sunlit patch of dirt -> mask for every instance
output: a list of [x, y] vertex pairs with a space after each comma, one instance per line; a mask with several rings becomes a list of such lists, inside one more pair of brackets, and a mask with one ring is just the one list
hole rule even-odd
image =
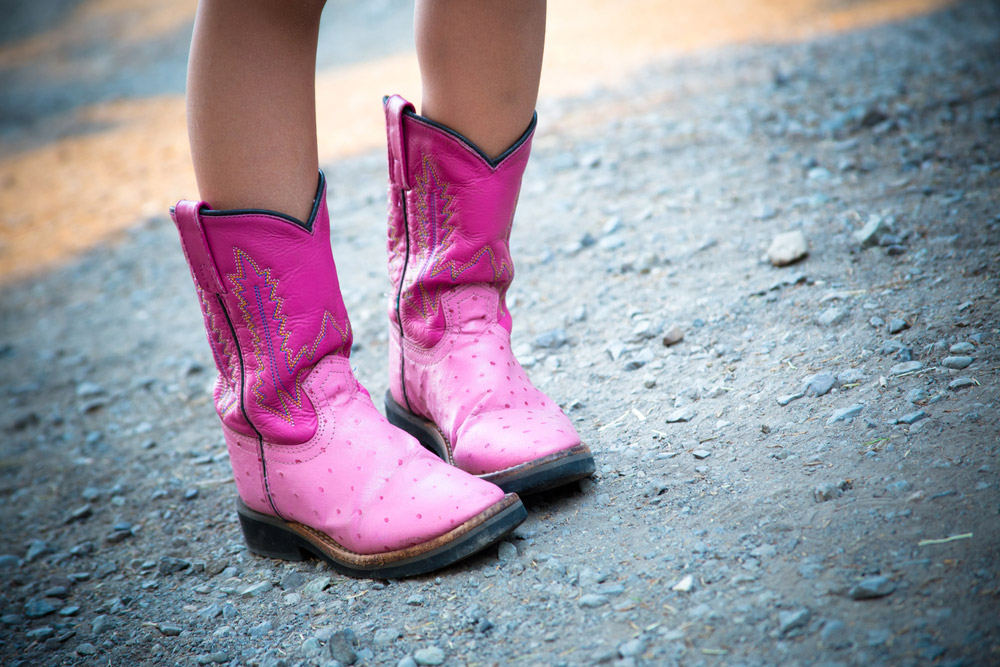
[[[19, 279], [65, 260], [152, 216], [163, 215], [172, 200], [197, 195], [187, 147], [183, 97], [175, 95], [144, 99], [126, 99], [84, 107], [42, 119], [0, 143], [0, 284]], [[542, 98], [555, 98], [580, 95], [596, 87], [614, 88], [641, 66], [681, 53], [738, 43], [795, 41], [830, 32], [857, 29], [929, 12], [951, 3], [947, 0], [724, 0], [710, 3], [694, 0], [635, 0], [626, 4], [609, 0], [551, 0]], [[74, 50], [98, 44], [108, 52], [102, 66], [114, 67], [119, 45], [176, 31], [192, 19], [195, 1], [151, 0], [141, 3], [124, 0], [86, 0], [50, 30], [0, 47], [0, 67], [13, 68], [40, 61], [60, 76], [84, 65], [73, 59]], [[418, 102], [419, 78], [413, 53], [404, 53], [372, 61], [320, 71], [317, 82], [320, 158], [324, 163], [382, 146], [384, 129], [379, 104], [382, 95], [399, 91]]]

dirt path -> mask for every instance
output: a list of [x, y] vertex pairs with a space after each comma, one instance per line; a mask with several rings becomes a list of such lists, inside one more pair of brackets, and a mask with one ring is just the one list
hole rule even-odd
[[[261, 560], [246, 553], [236, 524], [229, 467], [208, 391], [212, 370], [198, 311], [170, 222], [159, 214], [64, 266], [6, 286], [0, 310], [0, 380], [6, 404], [0, 458], [3, 536], [0, 546], [0, 660], [6, 664], [308, 665], [359, 664], [541, 664], [548, 665], [991, 664], [1000, 659], [1000, 412], [998, 408], [1000, 215], [1000, 9], [992, 2], [967, 2], [925, 17], [788, 44], [719, 47], [647, 65], [614, 88], [547, 101], [512, 240], [518, 275], [510, 295], [517, 350], [535, 381], [564, 406], [598, 457], [598, 475], [576, 488], [529, 499], [529, 519], [509, 543], [435, 577], [383, 582], [346, 580], [318, 565]], [[385, 391], [384, 157], [380, 149], [327, 161], [335, 253], [358, 344], [352, 356], [358, 375], [376, 397]], [[809, 256], [780, 269], [765, 258], [776, 234], [801, 231]], [[665, 345], [676, 325], [684, 340]]]

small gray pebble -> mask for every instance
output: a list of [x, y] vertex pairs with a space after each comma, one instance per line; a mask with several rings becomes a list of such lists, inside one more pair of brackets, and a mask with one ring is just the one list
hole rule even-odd
[[846, 624], [839, 620], [828, 620], [824, 625], [820, 635], [823, 645], [836, 650], [846, 648], [850, 645], [850, 641]]
[[836, 379], [832, 374], [823, 372], [812, 375], [806, 378], [803, 383], [803, 391], [806, 395], [813, 396], [822, 396], [830, 392], [836, 384]]
[[94, 573], [95, 578], [102, 579], [118, 571], [118, 567], [116, 563], [112, 561], [106, 561], [97, 567]]
[[377, 645], [384, 646], [389, 645], [401, 636], [402, 636], [401, 632], [396, 628], [379, 628], [374, 634], [374, 640]]
[[948, 389], [952, 391], [966, 388], [972, 386], [976, 386], [978, 383], [971, 378], [965, 377], [960, 377], [948, 383]]
[[966, 368], [973, 363], [974, 359], [968, 356], [950, 356], [943, 359], [941, 363], [945, 367], [950, 369], [959, 370]]
[[865, 579], [849, 589], [848, 593], [849, 597], [855, 600], [863, 600], [884, 597], [892, 593], [895, 589], [895, 585], [887, 578], [883, 576], [873, 576]]
[[616, 596], [622, 594], [626, 590], [624, 585], [617, 583], [610, 583], [600, 586], [596, 591], [599, 595], [610, 596]]
[[99, 385], [95, 383], [87, 381], [83, 381], [77, 385], [76, 392], [78, 397], [83, 398], [89, 398], [98, 396], [104, 393], [104, 389]]
[[56, 611], [59, 608], [53, 603], [56, 601], [43, 598], [32, 599], [25, 603], [24, 608], [24, 613], [25, 617], [33, 619], [43, 617]]
[[849, 316], [849, 312], [845, 309], [833, 305], [825, 310], [816, 317], [816, 321], [820, 326], [829, 327], [835, 326], [845, 321]]
[[888, 328], [888, 332], [893, 335], [901, 332], [904, 330], [909, 328], [909, 323], [903, 319], [899, 318], [893, 318], [889, 321]]
[[779, 612], [779, 632], [784, 635], [804, 626], [808, 623], [811, 617], [810, 609], [804, 608]]
[[107, 614], [102, 614], [95, 617], [92, 626], [92, 634], [99, 635], [110, 629], [112, 626], [111, 620]]
[[563, 329], [555, 329], [543, 333], [536, 336], [534, 343], [535, 347], [543, 349], [556, 349], [568, 344], [567, 332]]
[[895, 365], [890, 368], [890, 375], [896, 376], [921, 370], [924, 368], [924, 364], [919, 361], [911, 361], [907, 362], [901, 363]]
[[344, 629], [336, 632], [331, 636], [327, 644], [328, 654], [334, 659], [346, 665], [351, 665], [355, 663], [357, 659], [357, 655], [354, 649], [357, 639], [354, 632], [349, 629]]
[[839, 485], [827, 482], [828, 483], [822, 483], [816, 486], [813, 492], [813, 495], [816, 502], [825, 502], [840, 497], [843, 493]]
[[905, 480], [900, 480], [889, 484], [885, 487], [887, 492], [891, 495], [898, 496], [911, 490], [912, 484]]
[[695, 417], [696, 413], [693, 407], [689, 405], [676, 409], [669, 414], [664, 420], [668, 423], [688, 422]]
[[966, 342], [959, 342], [951, 345], [949, 350], [951, 354], [958, 355], [971, 355], [975, 351], [975, 347], [972, 343]]
[[776, 399], [780, 406], [787, 406], [791, 401], [799, 399], [805, 395], [802, 391], [797, 393], [780, 396]]
[[867, 247], [877, 245], [880, 236], [886, 232], [887, 226], [882, 217], [877, 215], [872, 215], [862, 228], [853, 233], [855, 240], [863, 247]]
[[[249, 633], [252, 637], [259, 638], [264, 636], [273, 630], [273, 625], [271, 621], [264, 621], [249, 628]], [[225, 609], [224, 611], [224, 618], [225, 616]]]
[[88, 518], [93, 515], [93, 506], [88, 503], [71, 511], [63, 521], [67, 524]]
[[923, 410], [919, 410], [905, 415], [897, 420], [899, 424], [900, 423], [911, 425], [927, 417], [927, 414]]
[[44, 626], [35, 628], [25, 633], [26, 638], [33, 641], [43, 642], [51, 637], [55, 634], [55, 630], [49, 626]]
[[89, 656], [94, 655], [98, 652], [96, 648], [92, 643], [84, 642], [77, 646], [76, 651], [77, 654], [83, 656]]
[[168, 575], [188, 569], [191, 565], [188, 561], [178, 558], [163, 556], [158, 563], [158, 570], [161, 575]]
[[164, 636], [171, 637], [180, 635], [183, 629], [178, 625], [167, 623], [159, 623], [156, 627]]
[[498, 557], [500, 561], [505, 562], [516, 560], [517, 556], [518, 556], [516, 547], [512, 543], [504, 541], [499, 544], [498, 551]]
[[302, 593], [307, 596], [314, 597], [322, 593], [331, 584], [331, 577], [323, 575], [312, 579], [303, 587]]
[[217, 603], [213, 603], [197, 612], [198, 617], [206, 621], [211, 620], [221, 615], [223, 610], [222, 605]]
[[630, 342], [640, 342], [644, 340], [649, 340], [657, 337], [662, 331], [662, 324], [658, 324], [648, 320], [641, 320], [633, 327]]
[[268, 579], [249, 586], [240, 592], [240, 596], [246, 598], [255, 597], [272, 590], [273, 585]]
[[608, 603], [608, 599], [606, 596], [595, 594], [584, 594], [578, 599], [578, 605], [584, 608], [598, 608]]
[[43, 597], [65, 599], [69, 593], [68, 587], [60, 585], [54, 586], [47, 589], [43, 592]]
[[439, 647], [432, 646], [419, 649], [413, 653], [413, 657], [417, 665], [428, 665], [432, 666], [441, 665], [445, 660], [445, 652]]
[[322, 651], [322, 646], [316, 637], [309, 637], [304, 641], [300, 647], [300, 651], [303, 656], [308, 658], [318, 656]]
[[904, 346], [902, 343], [897, 340], [888, 340], [883, 343], [881, 350], [880, 349], [881, 354], [886, 355], [894, 354], [900, 351]]
[[772, 265], [779, 267], [790, 265], [800, 260], [808, 255], [808, 242], [800, 229], [775, 235], [767, 251], [768, 258]]
[[684, 336], [683, 330], [678, 325], [673, 325], [664, 332], [662, 340], [663, 346], [668, 347], [675, 345], [683, 340]]
[[850, 422], [855, 417], [860, 414], [864, 407], [862, 404], [853, 404], [853, 405], [843, 408], [834, 412], [828, 420], [826, 424], [832, 424], [839, 421], [843, 421]]
[[293, 591], [302, 586], [306, 581], [304, 576], [297, 569], [287, 574], [281, 579], [280, 584], [281, 588], [286, 591]]
[[640, 638], [636, 638], [631, 640], [624, 642], [618, 646], [618, 654], [624, 658], [639, 658], [646, 650], [646, 642]]

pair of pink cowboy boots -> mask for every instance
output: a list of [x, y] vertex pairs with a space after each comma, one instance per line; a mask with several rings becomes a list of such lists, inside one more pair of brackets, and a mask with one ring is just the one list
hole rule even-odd
[[331, 252], [325, 181], [322, 173], [309, 221], [263, 210], [214, 211], [203, 202], [180, 201], [172, 211], [196, 288], [219, 375], [213, 398], [222, 423], [239, 494], [237, 509], [249, 549], [263, 555], [293, 560], [316, 554], [347, 575], [391, 578], [419, 574], [451, 564], [503, 538], [527, 516], [518, 495], [567, 483], [593, 473], [594, 459], [558, 406], [531, 385], [510, 349], [511, 318], [503, 300], [514, 273], [507, 240], [534, 127], [498, 159], [491, 160], [465, 138], [414, 113], [412, 105], [396, 95], [385, 101], [389, 154], [389, 271], [393, 286], [390, 308], [390, 389], [386, 397], [387, 422], [353, 375], [349, 361], [352, 335]]

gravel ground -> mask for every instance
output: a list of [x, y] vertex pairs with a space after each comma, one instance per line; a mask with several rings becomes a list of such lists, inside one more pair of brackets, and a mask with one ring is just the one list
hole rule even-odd
[[[174, 229], [164, 214], [65, 268], [7, 287], [0, 309], [0, 377], [5, 404], [0, 445], [0, 662], [11, 665], [475, 665], [996, 664], [1000, 659], [1000, 460], [998, 268], [1000, 259], [1000, 5], [974, 0], [924, 18], [796, 44], [731, 47], [648, 66], [615, 90], [545, 104], [512, 241], [519, 274], [510, 295], [518, 354], [536, 382], [562, 404], [596, 454], [599, 473], [575, 487], [526, 499], [530, 517], [511, 540], [437, 576], [387, 581], [348, 580], [313, 562], [288, 563], [252, 557], [241, 542], [225, 448], [210, 401], [211, 359]], [[328, 165], [335, 253], [356, 333], [356, 372], [376, 397], [385, 391], [384, 155], [380, 152]]]

